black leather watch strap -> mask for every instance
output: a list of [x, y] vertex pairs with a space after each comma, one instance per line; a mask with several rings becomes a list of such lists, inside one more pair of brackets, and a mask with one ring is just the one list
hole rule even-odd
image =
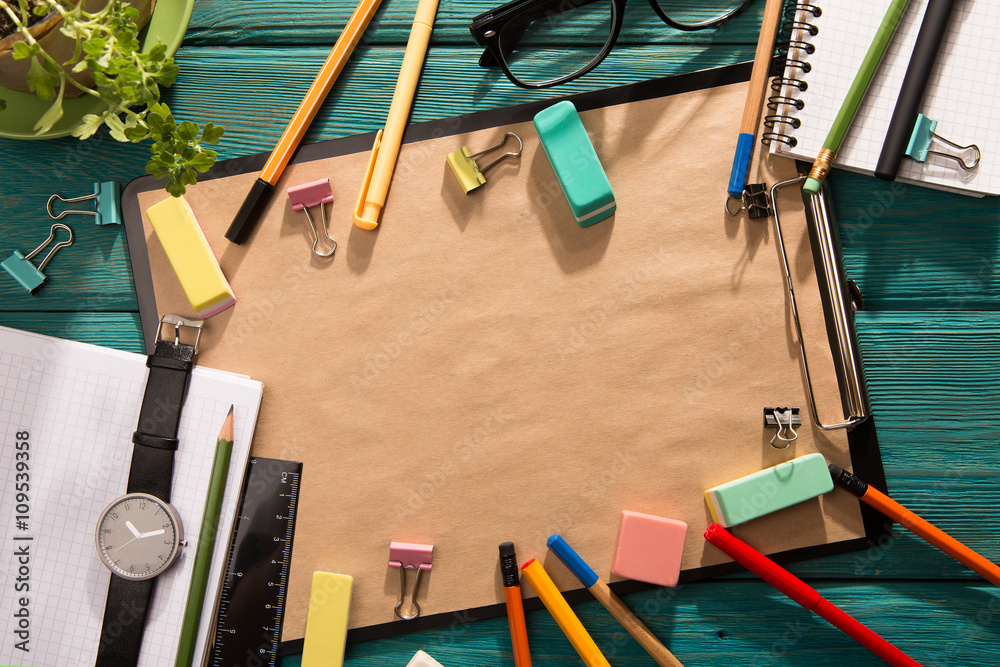
[[148, 357], [147, 364], [149, 371], [136, 431], [133, 436], [133, 451], [127, 488], [128, 493], [142, 492], [150, 494], [169, 502], [174, 456], [178, 443], [176, 436], [182, 407], [192, 367], [195, 350], [193, 346], [160, 339], [156, 344], [154, 354]]
[[96, 666], [101, 667], [134, 667], [138, 663], [139, 653], [144, 628], [156, 578], [136, 581], [112, 575], [107, 598]]
[[[175, 451], [178, 445], [177, 433], [181, 413], [196, 350], [194, 346], [167, 340], [158, 340], [153, 354], [146, 359], [149, 371], [136, 431], [133, 436], [133, 450], [126, 493], [148, 493], [169, 502]], [[112, 575], [108, 592], [96, 667], [133, 667], [137, 666], [148, 609], [156, 578], [138, 581]]]

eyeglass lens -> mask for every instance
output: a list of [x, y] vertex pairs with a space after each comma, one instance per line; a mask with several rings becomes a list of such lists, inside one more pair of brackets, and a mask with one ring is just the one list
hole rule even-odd
[[556, 81], [587, 68], [599, 55], [611, 37], [614, 13], [614, 6], [612, 0], [554, 0], [536, 7], [513, 18], [505, 24], [498, 35], [500, 47], [511, 74], [520, 81], [532, 85]]
[[698, 29], [712, 27], [746, 3], [742, 0], [653, 0], [663, 14], [672, 21], [678, 24], [681, 29]]
[[[590, 68], [612, 40], [616, 10], [614, 0], [551, 0], [538, 4], [510, 19], [501, 29], [498, 36], [500, 50], [512, 76], [521, 82], [530, 85], [553, 84]], [[680, 29], [698, 29], [710, 27], [745, 4], [747, 0], [653, 0], [671, 24]]]

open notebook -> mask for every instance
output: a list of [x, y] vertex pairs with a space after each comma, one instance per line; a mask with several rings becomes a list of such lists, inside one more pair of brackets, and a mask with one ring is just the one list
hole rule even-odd
[[[0, 327], [0, 427], [4, 444], [0, 450], [2, 545], [0, 560], [0, 664], [62, 667], [95, 664], [110, 573], [97, 558], [94, 542], [98, 513], [125, 490], [131, 452], [131, 436], [136, 425], [147, 372], [144, 356]], [[178, 562], [158, 579], [142, 645], [140, 665], [174, 664], [217, 437], [230, 404], [234, 406], [234, 445], [194, 664], [201, 664], [224, 569], [229, 541], [262, 394], [262, 384], [236, 374], [195, 367], [181, 417], [171, 499], [180, 515], [188, 545]], [[15, 546], [27, 544], [30, 555], [22, 560], [15, 553]]]
[[[923, 164], [904, 157], [897, 180], [975, 195], [1000, 194], [1000, 110], [995, 70], [1000, 58], [1000, 45], [993, 35], [1000, 24], [1000, 3], [993, 0], [957, 0], [919, 111], [938, 123], [937, 134], [960, 145], [977, 144], [983, 156], [978, 167], [966, 173], [952, 160], [931, 156]], [[891, 0], [822, 0], [814, 4], [822, 13], [799, 9], [792, 38], [812, 45], [814, 52], [792, 48], [784, 77], [805, 83], [805, 91], [787, 83], [780, 94], [801, 102], [801, 110], [790, 104], [779, 104], [770, 119], [778, 121], [773, 131], [781, 136], [770, 144], [772, 152], [812, 162], [818, 153]], [[836, 167], [873, 174], [928, 0], [911, 0], [837, 156]], [[808, 63], [808, 72], [796, 64], [796, 60]]]

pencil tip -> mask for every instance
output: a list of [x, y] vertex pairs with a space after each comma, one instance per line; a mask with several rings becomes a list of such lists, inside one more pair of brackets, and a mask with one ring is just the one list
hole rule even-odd
[[234, 405], [231, 405], [229, 410], [227, 414], [227, 417], [233, 414], [234, 409]]

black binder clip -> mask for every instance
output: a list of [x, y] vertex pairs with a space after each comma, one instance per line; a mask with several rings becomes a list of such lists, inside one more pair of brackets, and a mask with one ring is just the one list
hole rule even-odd
[[[739, 201], [730, 196], [726, 201], [726, 209], [730, 216], [735, 216], [742, 211], [746, 211], [749, 218], [754, 219], [766, 218], [773, 214], [772, 204], [767, 192], [767, 186], [765, 183], [747, 184]], [[740, 202], [740, 207], [734, 211], [731, 207], [730, 202]]]
[[[773, 408], [765, 407], [763, 411], [765, 428], [775, 428], [776, 432], [770, 442], [771, 446], [779, 450], [787, 448], [799, 436], [795, 430], [795, 426], [801, 426], [801, 420], [798, 407], [777, 407]], [[783, 442], [784, 446], [775, 445], [776, 440]]]
[[[47, 201], [46, 208], [48, 215], [55, 220], [59, 220], [69, 214], [89, 215], [94, 217], [97, 225], [122, 224], [122, 217], [120, 203], [120, 185], [116, 182], [108, 181], [106, 182], [95, 182], [93, 194], [66, 199], [57, 194], [53, 194]], [[56, 215], [53, 210], [53, 205], [56, 200], [66, 203], [72, 203], [95, 200], [95, 210], [71, 209], [65, 210]]]

